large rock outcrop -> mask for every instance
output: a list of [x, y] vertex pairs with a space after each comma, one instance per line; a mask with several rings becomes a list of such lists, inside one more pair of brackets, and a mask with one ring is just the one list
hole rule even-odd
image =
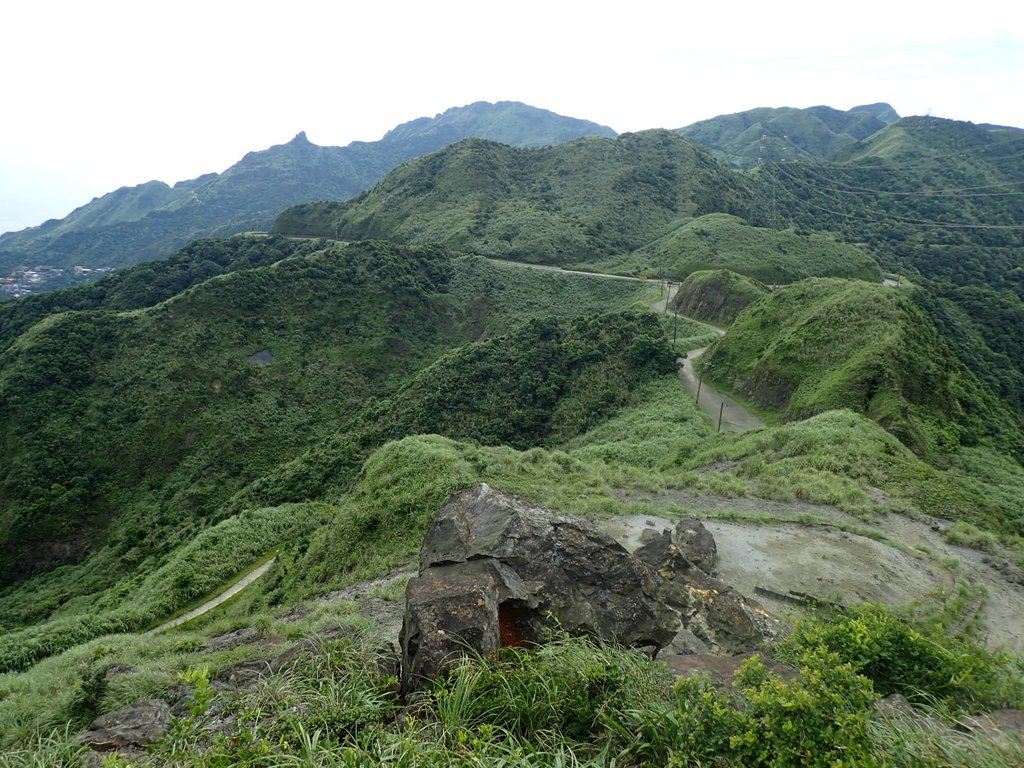
[[669, 535], [654, 537], [635, 555], [585, 520], [569, 517], [481, 485], [455, 494], [432, 522], [421, 551], [420, 576], [409, 582], [401, 641], [403, 660], [402, 688], [410, 692], [438, 675], [449, 660], [470, 649], [487, 654], [501, 646], [539, 644], [554, 625], [571, 634], [584, 634], [654, 652], [673, 643], [681, 632], [694, 636], [701, 651], [732, 654], [754, 650], [772, 630], [772, 622], [762, 610], [698, 567], [713, 568], [714, 540], [697, 521], [687, 521]]

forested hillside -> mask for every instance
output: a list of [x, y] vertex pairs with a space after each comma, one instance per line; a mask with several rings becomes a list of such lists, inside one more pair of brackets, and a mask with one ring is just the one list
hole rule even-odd
[[[19, 336], [0, 356], [0, 396], [4, 414], [2, 579], [9, 584], [63, 563], [85, 562], [87, 588], [96, 589], [160, 559], [225, 513], [218, 510], [233, 494], [329, 435], [352, 443], [321, 482], [342, 490], [369, 450], [386, 440], [425, 430], [527, 446], [577, 433], [628, 401], [628, 394], [650, 371], [660, 375], [672, 362], [654, 317], [600, 316], [575, 325], [569, 319], [629, 306], [650, 289], [640, 284], [587, 280], [493, 266], [434, 247], [408, 248], [373, 242], [346, 246], [299, 247], [300, 252], [268, 266], [242, 268], [199, 284], [142, 311], [82, 310], [52, 314]], [[29, 617], [6, 600], [2, 623], [36, 620], [53, 608], [44, 600], [32, 602]], [[500, 398], [482, 384], [495, 376], [509, 380]], [[203, 249], [194, 248], [177, 256], [179, 263], [202, 263]], [[519, 300], [522, 293], [532, 298], [544, 313]], [[493, 335], [452, 355], [444, 352]], [[72, 289], [86, 295], [109, 285]], [[312, 489], [293, 490], [297, 501]]]
[[275, 224], [274, 232], [343, 238], [385, 237], [407, 242], [439, 242], [489, 256], [555, 264], [580, 262], [634, 249], [697, 216], [717, 211], [736, 212], [746, 208], [749, 192], [747, 184], [690, 143], [668, 132], [645, 132], [612, 139], [590, 138], [544, 149], [526, 150], [471, 139], [398, 169], [368, 193], [348, 204], [322, 203], [295, 207], [283, 213]]

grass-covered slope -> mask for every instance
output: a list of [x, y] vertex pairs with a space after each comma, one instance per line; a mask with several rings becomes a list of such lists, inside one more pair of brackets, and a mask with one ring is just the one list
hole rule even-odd
[[663, 276], [681, 280], [695, 270], [727, 269], [769, 284], [782, 284], [817, 276], [851, 277], [880, 282], [881, 273], [876, 261], [862, 249], [840, 241], [828, 234], [750, 226], [738, 217], [724, 214], [709, 214], [686, 223], [625, 257], [605, 261], [599, 265], [617, 271]]
[[726, 336], [712, 346], [702, 358], [704, 372], [765, 407], [780, 410], [787, 418], [796, 419], [836, 408], [850, 408], [873, 418], [920, 455], [936, 460], [962, 445], [971, 445], [987, 437], [997, 437], [1002, 447], [1018, 448], [1020, 431], [1008, 411], [956, 358], [929, 320], [903, 292], [886, 286], [833, 279], [811, 279], [777, 291], [742, 312]]
[[321, 203], [297, 206], [283, 212], [273, 227], [278, 233], [337, 237], [342, 239], [383, 238], [406, 242], [436, 242], [488, 256], [557, 264], [579, 263], [633, 250], [693, 218], [711, 212], [741, 213], [750, 207], [746, 182], [691, 143], [667, 131], [649, 131], [611, 139], [591, 137], [544, 149], [527, 150], [471, 139], [402, 166], [367, 193], [348, 203]]
[[[172, 557], [153, 571], [158, 561], [125, 574], [117, 588], [94, 594], [77, 593], [69, 582], [63, 590], [48, 577], [7, 591], [3, 620], [16, 623], [47, 616], [50, 620], [0, 639], [0, 668], [16, 668], [101, 633], [138, 629], [179, 607], [252, 561], [262, 550], [294, 541], [323, 515], [324, 510], [304, 504], [268, 506], [266, 499], [337, 500], [357, 478], [365, 457], [388, 440], [418, 433], [438, 433], [457, 438], [527, 448], [577, 436], [631, 402], [634, 390], [674, 369], [674, 359], [654, 315], [626, 313], [564, 321], [536, 320], [506, 335], [468, 345], [437, 360], [387, 399], [336, 425], [336, 433], [305, 453], [286, 443], [279, 445], [278, 461], [299, 454], [282, 472], [270, 472], [248, 493], [212, 512], [219, 517], [241, 505], [242, 511], [221, 525], [221, 533], [204, 532], [207, 549], [228, 545], [233, 525], [243, 524], [253, 516], [291, 520], [289, 530], [277, 529], [263, 535], [255, 524], [244, 547], [241, 541], [232, 553], [217, 552], [214, 567], [196, 566], [194, 557], [175, 566], [185, 548], [183, 540]], [[376, 524], [363, 528], [343, 515], [329, 541], [348, 552], [334, 559], [331, 568], [366, 557], [378, 533]], [[113, 536], [121, 545], [126, 534], [134, 537], [131, 546], [154, 552], [156, 541], [143, 539], [138, 505], [122, 512], [114, 522], [123, 531]], [[132, 553], [114, 546], [94, 558], [107, 568], [126, 565]], [[177, 532], [169, 520], [157, 518], [148, 533], [167, 536]], [[235, 451], [250, 460], [250, 472], [269, 465], [261, 456], [247, 458], [244, 444], [233, 443]], [[379, 544], [398, 553], [399, 543], [389, 532]], [[411, 541], [419, 529], [407, 527], [402, 540]], [[132, 596], [130, 609], [111, 595]], [[423, 489], [407, 488], [406, 494], [424, 493]], [[71, 583], [73, 573], [66, 569], [62, 576]], [[162, 589], [146, 586], [155, 579]], [[74, 523], [66, 516], [55, 522]], [[68, 596], [76, 609], [69, 611]]]
[[680, 285], [670, 304], [671, 309], [686, 316], [713, 323], [730, 324], [742, 310], [768, 293], [769, 289], [763, 283], [732, 271], [724, 270], [704, 270], [691, 273]]
[[776, 200], [779, 220], [801, 227], [834, 231], [848, 241], [860, 243], [888, 270], [899, 272], [927, 290], [916, 295], [946, 337], [961, 337], [956, 353], [994, 390], [1024, 414], [1024, 243], [1024, 201], [1020, 181], [1024, 176], [1024, 130], [925, 117], [905, 118], [840, 153], [827, 165], [801, 163], [769, 164], [760, 169], [755, 180], [762, 198]]
[[21, 336], [3, 353], [0, 380], [5, 458], [2, 478], [4, 579], [9, 584], [62, 563], [81, 563], [7, 589], [0, 601], [0, 623], [11, 627], [40, 620], [71, 598], [88, 596], [157, 567], [182, 543], [224, 516], [289, 500], [314, 500], [344, 492], [369, 452], [385, 441], [419, 431], [528, 446], [576, 435], [626, 403], [636, 385], [674, 365], [654, 316], [600, 313], [654, 300], [648, 286], [497, 265], [436, 249], [362, 243], [333, 247], [208, 281], [152, 308], [129, 312], [83, 311], [51, 315]]
[[[519, 451], [423, 434], [388, 443], [369, 455], [349, 493], [334, 504], [298, 505], [247, 513], [201, 536], [152, 577], [109, 598], [107, 606], [166, 605], [162, 595], [216, 578], [221, 557], [233, 563], [230, 534], [245, 535], [245, 544], [272, 533], [267, 523], [301, 518], [325, 526], [283, 532], [294, 537], [273, 572], [237, 603], [191, 627], [163, 636], [108, 635], [0, 680], [0, 743], [20, 765], [49, 764], [73, 750], [61, 728], [82, 728], [96, 715], [144, 698], [180, 699], [184, 671], [200, 702], [150, 754], [131, 758], [141, 765], [160, 765], [172, 756], [183, 765], [314, 763], [329, 765], [412, 760], [418, 764], [538, 765], [570, 752], [594, 765], [611, 766], [611, 748], [617, 765], [662, 764], [672, 757], [766, 765], [792, 745], [786, 723], [805, 717], [800, 744], [816, 756], [848, 761], [855, 748], [871, 766], [898, 753], [915, 765], [946, 765], [917, 758], [932, 748], [887, 729], [850, 730], [850, 722], [867, 723], [876, 696], [893, 691], [949, 698], [954, 707], [1020, 706], [1020, 668], [934, 626], [909, 625], [877, 607], [803, 625], [780, 652], [809, 669], [800, 680], [786, 684], [751, 672], [744, 708], [698, 684], [678, 683], [633, 653], [563, 638], [539, 650], [470, 662], [421, 702], [400, 730], [391, 726], [410, 712], [395, 698], [372, 648], [380, 647], [380, 638], [308, 641], [311, 634], [363, 621], [348, 602], [294, 601], [382, 573], [413, 558], [431, 517], [453, 490], [483, 481], [570, 513], [660, 513], [617, 497], [622, 487], [763, 493], [772, 498], [815, 500], [865, 512], [922, 510], [969, 515], [987, 503], [987, 487], [967, 488], [961, 478], [926, 465], [877, 425], [850, 411], [821, 414], [808, 420], [740, 435], [714, 435], [672, 375], [639, 384], [631, 407], [560, 449]], [[208, 684], [215, 675], [241, 660], [273, 656], [301, 639], [288, 667], [254, 687], [222, 696]], [[51, 651], [56, 629], [73, 629], [70, 618], [62, 625], [0, 636], [0, 652]], [[263, 630], [253, 644], [220, 652], [206, 648], [209, 637], [242, 627]], [[237, 717], [232, 733], [209, 737], [205, 725], [226, 712]], [[841, 656], [802, 658], [823, 645]], [[983, 742], [989, 764], [1007, 767]], [[385, 601], [401, 598], [394, 585], [382, 593]], [[32, 741], [56, 728], [54, 740]], [[976, 765], [971, 753], [955, 766]], [[102, 614], [85, 629], [101, 627]]]

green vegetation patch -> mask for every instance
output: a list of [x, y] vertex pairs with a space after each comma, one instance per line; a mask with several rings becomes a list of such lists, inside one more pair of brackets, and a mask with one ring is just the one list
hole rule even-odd
[[10, 583], [110, 545], [130, 571], [146, 557], [164, 554], [218, 517], [217, 507], [246, 484], [335, 429], [337, 422], [358, 412], [381, 391], [392, 391], [406, 376], [464, 338], [445, 289], [453, 268], [451, 254], [441, 249], [408, 250], [393, 245], [368, 243], [344, 248], [336, 246], [208, 280], [150, 308], [117, 313], [102, 310], [53, 313], [24, 333], [0, 356], [0, 465], [0, 493], [6, 501], [0, 514], [0, 584]]
[[811, 649], [825, 649], [872, 681], [875, 691], [882, 695], [897, 693], [926, 702], [947, 699], [959, 707], [992, 709], [1024, 706], [1024, 670], [1007, 654], [994, 654], [965, 638], [945, 635], [941, 627], [913, 621], [879, 605], [864, 604], [853, 607], [842, 613], [806, 618], [797, 622], [794, 632], [786, 638], [779, 650], [781, 659], [797, 661]]
[[[651, 288], [640, 283], [579, 278], [501, 265], [431, 247], [407, 248], [383, 242], [332, 246], [210, 279], [154, 306], [120, 313], [100, 309], [53, 313], [24, 333], [2, 355], [0, 444], [5, 452], [0, 488], [6, 502], [0, 516], [0, 565], [6, 581], [15, 581], [96, 552], [95, 567], [62, 574], [70, 594], [95, 591], [140, 568], [149, 569], [210, 522], [246, 508], [241, 502], [222, 509], [222, 503], [263, 476], [273, 486], [290, 461], [333, 435], [338, 443], [331, 460], [348, 455], [348, 471], [324, 470], [335, 488], [344, 489], [370, 451], [382, 442], [415, 431], [453, 431], [460, 437], [486, 436], [407, 413], [403, 424], [369, 410], [446, 352], [476, 338], [509, 332], [532, 318], [551, 314], [564, 319], [594, 316], [606, 309], [647, 304]], [[547, 425], [545, 407], [564, 399], [550, 430], [558, 434], [582, 428], [624, 403], [632, 384], [668, 362], [654, 317], [563, 326], [555, 319], [511, 340], [491, 341], [455, 357], [420, 384], [415, 397], [453, 396], [488, 403], [492, 423], [501, 422], [500, 392], [487, 384], [492, 374], [510, 384], [522, 373], [517, 403]], [[27, 600], [40, 606], [31, 616], [4, 599], [0, 614], [2, 624], [19, 624], [45, 616], [50, 600]], [[321, 484], [247, 504], [257, 506], [320, 498]], [[469, 393], [428, 391], [446, 377], [447, 385], [462, 377]], [[548, 435], [537, 423], [513, 441], [523, 446]], [[526, 383], [539, 375], [548, 383], [542, 393], [527, 392]], [[468, 400], [464, 418], [478, 418]]]
[[760, 168], [754, 180], [762, 197], [776, 199], [780, 219], [796, 227], [834, 232], [846, 241], [862, 244], [886, 269], [910, 279], [920, 287], [914, 297], [954, 345], [954, 352], [986, 383], [1020, 412], [1024, 412], [1024, 267], [1021, 256], [1024, 251], [1024, 197], [1016, 193], [1024, 173], [1024, 130], [928, 117], [909, 117], [895, 122], [863, 142], [850, 146], [829, 164], [771, 163]]
[[[705, 678], [674, 679], [666, 667], [635, 651], [559, 635], [535, 649], [506, 648], [487, 658], [467, 656], [414, 702], [399, 701], [387, 657], [364, 637], [316, 641], [296, 649], [287, 665], [257, 685], [224, 695], [211, 684], [219, 658], [211, 668], [193, 649], [166, 655], [166, 667], [141, 686], [166, 699], [190, 691], [188, 707], [168, 734], [143, 754], [107, 757], [113, 767], [229, 765], [262, 768], [284, 765], [349, 766], [524, 766], [574, 765], [601, 768], [661, 765], [760, 766], [767, 768], [824, 768], [891, 765], [967, 768], [981, 764], [1009, 768], [1024, 754], [1013, 740], [979, 732], [963, 738], [952, 727], [963, 709], [934, 707], [882, 715], [876, 708], [880, 696], [863, 658], [883, 655], [899, 637], [921, 652], [907, 660], [915, 680], [949, 669], [942, 649], [983, 658], [979, 649], [939, 636], [927, 637], [939, 649], [926, 649], [919, 629], [909, 624], [893, 632], [893, 622], [860, 621], [874, 610], [870, 606], [826, 638], [815, 633], [830, 627], [803, 625], [785, 650], [799, 673], [784, 679], [755, 656], [739, 666], [733, 689], [715, 689]], [[118, 641], [111, 649], [96, 648], [63, 667], [68, 692], [61, 699], [64, 714], [110, 705], [110, 691], [89, 683], [126, 650], [138, 659], [138, 651]], [[76, 765], [81, 756], [68, 732], [39, 733], [26, 721], [17, 736], [6, 739], [10, 766]], [[916, 737], [924, 725], [943, 735], [942, 745]], [[18, 692], [0, 702], [11, 713], [11, 700], [43, 680], [23, 681]], [[1019, 670], [1008, 670], [1019, 684]], [[210, 727], [228, 721], [229, 729]], [[847, 637], [854, 647], [835, 641]]]
[[102, 635], [138, 631], [175, 612], [198, 597], [215, 591], [280, 543], [306, 535], [327, 519], [329, 510], [325, 505], [303, 504], [248, 511], [209, 528], [178, 549], [166, 563], [147, 575], [140, 575], [91, 600], [80, 600], [78, 605], [65, 605], [60, 617], [26, 628], [0, 634], [0, 671], [21, 670], [36, 662]]
[[693, 217], [717, 211], [738, 213], [748, 208], [749, 193], [745, 178], [728, 170], [690, 142], [666, 131], [648, 131], [612, 139], [591, 137], [552, 147], [524, 150], [480, 140], [467, 140], [399, 167], [369, 192], [347, 203], [310, 203], [285, 210], [274, 224], [274, 232], [351, 239], [380, 238], [417, 243], [437, 243], [487, 256], [551, 264], [581, 263], [630, 251], [659, 237]]
[[855, 246], [841, 242], [830, 234], [804, 232], [750, 226], [737, 216], [724, 213], [710, 213], [680, 225], [658, 239], [645, 244], [632, 253], [592, 263], [594, 269], [625, 274], [641, 274], [682, 280], [695, 271], [725, 269], [753, 278], [767, 284], [788, 284], [808, 277], [821, 276], [846, 277], [881, 282], [881, 270], [870, 254]]
[[714, 440], [679, 447], [675, 472], [667, 472], [664, 481], [702, 488], [727, 495], [752, 495], [781, 500], [800, 500], [833, 505], [857, 515], [871, 515], [881, 512], [907, 513], [916, 510], [947, 519], [964, 519], [990, 530], [1019, 533], [1023, 530], [1019, 508], [1024, 499], [1019, 483], [1024, 475], [1018, 464], [989, 449], [971, 449], [969, 465], [959, 453], [949, 469], [938, 469], [918, 458], [895, 437], [862, 415], [843, 410], [826, 412], [804, 420], [742, 434], [716, 436]]

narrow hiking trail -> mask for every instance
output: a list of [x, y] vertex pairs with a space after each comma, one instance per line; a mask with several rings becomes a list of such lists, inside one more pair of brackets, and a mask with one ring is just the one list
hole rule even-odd
[[[764, 422], [732, 398], [723, 395], [707, 384], [701, 382], [695, 371], [694, 362], [706, 348], [699, 348], [688, 352], [680, 367], [679, 376], [684, 386], [697, 400], [699, 406], [709, 415], [716, 430], [726, 432], [742, 432], [765, 427]], [[678, 289], [679, 283], [656, 281], [627, 276], [569, 270], [564, 270], [559, 267], [495, 259], [489, 259], [496, 262], [526, 268], [607, 279], [635, 281], [653, 285], [660, 282], [663, 288], [663, 297], [652, 304], [650, 308], [654, 313], [667, 313], [669, 303]], [[724, 335], [724, 330], [710, 326], [720, 335]], [[688, 317], [680, 313], [678, 317]]]
[[184, 614], [145, 632], [144, 635], [153, 635], [167, 630], [188, 622], [206, 613], [222, 604], [239, 593], [267, 572], [276, 563], [276, 556], [252, 571], [239, 581], [207, 602]]

